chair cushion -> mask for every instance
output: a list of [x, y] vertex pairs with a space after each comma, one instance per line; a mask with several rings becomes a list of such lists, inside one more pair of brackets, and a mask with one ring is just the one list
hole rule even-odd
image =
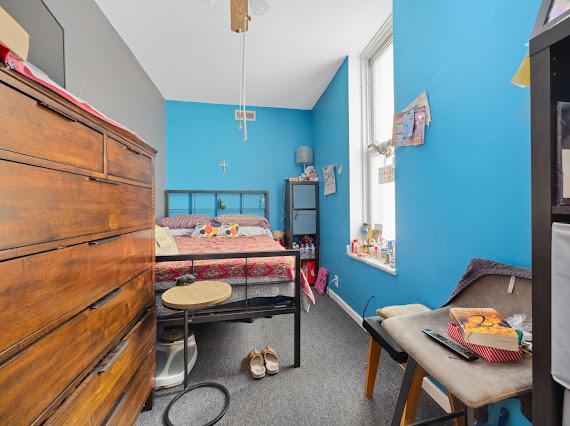
[[405, 351], [401, 349], [401, 348], [382, 327], [383, 318], [376, 316], [368, 317], [363, 320], [363, 326], [373, 339], [380, 344], [381, 347], [397, 362], [401, 364], [407, 362], [407, 355]]
[[385, 319], [382, 326], [385, 333], [390, 333], [397, 345], [406, 352], [436, 380], [440, 383], [451, 393], [469, 407], [476, 408], [524, 393], [532, 389], [532, 358], [527, 358], [516, 362], [490, 363], [482, 359], [471, 362], [463, 361], [421, 332], [425, 328], [429, 328], [445, 336], [447, 335], [447, 326], [450, 320], [449, 307], [423, 313]]
[[405, 305], [398, 305], [388, 306], [380, 308], [376, 311], [377, 315], [385, 319], [397, 316], [417, 313], [430, 311], [431, 309], [426, 306], [422, 304], [407, 304]]

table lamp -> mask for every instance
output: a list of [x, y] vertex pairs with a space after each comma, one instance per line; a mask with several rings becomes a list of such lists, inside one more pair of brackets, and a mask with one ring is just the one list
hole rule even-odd
[[311, 147], [307, 146], [300, 146], [296, 148], [296, 163], [302, 165], [305, 171], [306, 166], [309, 165], [313, 164], [313, 150]]

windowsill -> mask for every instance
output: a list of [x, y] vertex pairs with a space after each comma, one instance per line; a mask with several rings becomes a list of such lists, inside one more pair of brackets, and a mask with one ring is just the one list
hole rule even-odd
[[356, 254], [352, 253], [347, 253], [347, 256], [353, 259], [361, 262], [390, 274], [396, 276], [397, 272], [395, 268], [388, 265], [383, 262], [372, 257], [357, 256]]

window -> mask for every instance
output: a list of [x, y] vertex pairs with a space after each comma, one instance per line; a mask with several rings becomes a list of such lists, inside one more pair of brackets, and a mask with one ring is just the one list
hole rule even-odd
[[[364, 124], [363, 141], [364, 145], [363, 154], [363, 221], [372, 225], [381, 223], [383, 238], [387, 240], [395, 240], [396, 236], [395, 221], [395, 181], [389, 178], [395, 164], [394, 148], [390, 146], [394, 111], [394, 81], [393, 58], [392, 27], [391, 17], [382, 27], [362, 54], [363, 82], [363, 110]], [[380, 179], [381, 171], [384, 178]]]

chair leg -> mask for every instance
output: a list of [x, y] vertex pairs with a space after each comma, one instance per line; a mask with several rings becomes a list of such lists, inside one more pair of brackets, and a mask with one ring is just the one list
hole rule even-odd
[[465, 410], [465, 422], [466, 426], [474, 426], [475, 424], [474, 409], [469, 407], [466, 407]]
[[403, 380], [400, 389], [398, 397], [394, 411], [391, 421], [391, 426], [400, 426], [404, 413], [406, 402], [408, 397], [416, 367], [419, 367], [414, 359], [408, 356], [408, 362], [407, 362]]
[[365, 381], [364, 392], [365, 397], [371, 397], [373, 393], [378, 369], [381, 352], [381, 346], [369, 335], [368, 344], [368, 357], [367, 364]]
[[[463, 403], [453, 395], [449, 393], [448, 397], [451, 409], [452, 412], [457, 411], [464, 410], [465, 408]], [[463, 417], [459, 417], [453, 420], [454, 424], [454, 426], [465, 426], [465, 418]]]
[[421, 366], [417, 365], [413, 374], [412, 380], [403, 413], [400, 423], [401, 426], [409, 425], [415, 423], [419, 401], [421, 395], [423, 380], [427, 373]]

